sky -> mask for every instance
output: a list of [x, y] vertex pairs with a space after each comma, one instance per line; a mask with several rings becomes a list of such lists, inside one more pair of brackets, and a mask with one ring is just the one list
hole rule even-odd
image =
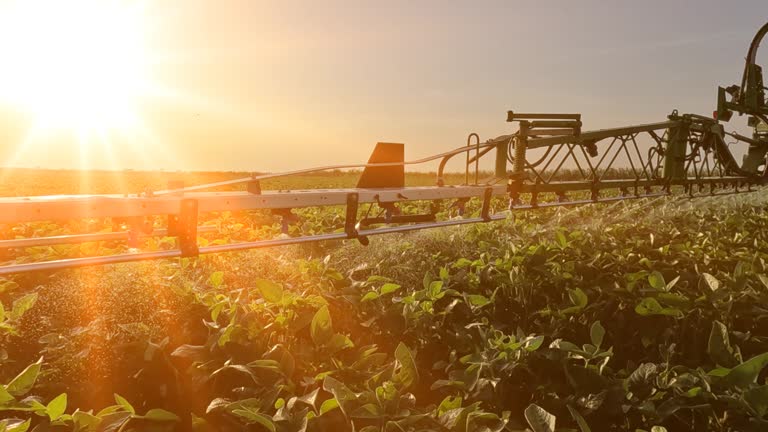
[[[44, 63], [58, 40], [77, 27], [83, 14], [51, 14], [57, 25], [39, 25], [45, 8], [4, 45], [0, 53], [5, 69], [19, 63], [9, 53], [14, 47], [34, 56], [38, 80], [54, 75], [57, 86], [71, 88], [58, 110], [49, 115], [61, 119], [59, 127], [38, 134], [39, 109], [26, 112], [16, 98], [3, 98], [2, 89], [41, 88], [20, 65], [15, 75], [0, 73], [0, 166], [63, 168], [273, 171], [337, 163], [364, 162], [377, 141], [406, 143], [406, 159], [413, 159], [463, 145], [469, 132], [478, 132], [483, 140], [514, 131], [505, 120], [507, 110], [538, 112], [581, 112], [585, 130], [661, 121], [674, 109], [708, 115], [715, 109], [717, 86], [737, 83], [741, 78], [743, 59], [754, 33], [768, 20], [768, 4], [765, 0], [719, 1], [560, 1], [538, 2], [502, 1], [327, 1], [165, 0], [143, 3], [116, 41], [139, 35], [152, 89], [132, 100], [136, 125], [99, 130], [100, 111], [106, 113], [130, 78], [119, 78], [132, 67], [111, 68], [97, 61], [117, 65], [131, 58], [118, 42], [87, 61], [88, 69], [113, 77], [63, 80], [58, 63]], [[66, 123], [77, 110], [91, 117], [77, 120], [78, 128], [87, 123], [89, 135]], [[64, 62], [77, 69], [77, 58], [64, 48]], [[735, 116], [727, 128], [743, 129], [746, 119]], [[764, 47], [757, 62], [768, 60], [768, 47]], [[83, 40], [98, 40], [99, 34], [85, 35]]]

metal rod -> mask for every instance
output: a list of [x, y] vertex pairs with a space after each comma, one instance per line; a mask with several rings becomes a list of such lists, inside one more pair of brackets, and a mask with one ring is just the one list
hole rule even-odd
[[[128, 241], [129, 231], [119, 231], [117, 232], [78, 234], [27, 238], [7, 240], [0, 240], [0, 249], [7, 249], [46, 246], [62, 244], [70, 244], [105, 241]], [[139, 237], [156, 237], [169, 235], [167, 229], [158, 229], [149, 234], [139, 233]], [[210, 232], [219, 230], [214, 226], [198, 226], [197, 232]]]
[[724, 134], [732, 137], [738, 140], [743, 141], [750, 144], [759, 146], [761, 145], [765, 145], [763, 141], [753, 139], [737, 133], [735, 132], [723, 132]]
[[495, 148], [493, 147], [486, 147], [482, 150], [479, 150], [479, 142], [476, 148], [476, 154], [470, 158], [470, 163], [475, 162], [476, 164], [476, 168], [478, 168], [477, 164], [480, 158]]
[[[479, 158], [480, 139], [478, 134], [473, 132], [468, 135], [467, 140], [467, 147], [472, 146], [471, 141], [473, 137], [476, 139], [476, 154], [474, 159], [476, 172], [475, 173], [475, 184], [477, 184], [477, 179], [478, 175], [477, 171], [478, 163], [477, 161]], [[470, 158], [470, 152], [469, 149], [466, 153], [465, 176], [465, 184], [469, 185], [469, 166], [472, 161]]]
[[519, 120], [577, 120], [577, 121], [581, 119], [581, 114], [567, 113], [516, 113], [512, 111], [507, 111], [507, 121], [509, 122]]
[[[477, 135], [476, 148], [474, 159], [475, 167], [475, 178], [474, 183], [476, 186], [479, 182], [479, 161], [482, 156], [480, 149], [480, 140], [479, 135]], [[491, 147], [489, 147], [485, 150], [490, 151]]]
[[528, 136], [543, 136], [564, 135], [573, 136], [575, 137], [573, 129], [557, 128], [559, 129], [531, 129]]
[[582, 125], [580, 121], [566, 120], [535, 120], [531, 122], [531, 128], [548, 127], [555, 127], [559, 128], [561, 127], [573, 129], [578, 128]]
[[132, 254], [121, 254], [106, 256], [95, 257], [66, 259], [33, 263], [18, 264], [0, 267], [0, 276], [18, 273], [27, 273], [37, 271], [43, 271], [58, 270], [72, 268], [141, 261], [180, 257], [181, 255], [181, 250], [170, 250], [168, 251], [149, 252]]
[[514, 145], [514, 155], [513, 174], [518, 177], [522, 176], [524, 173], [526, 158], [526, 151], [528, 143], [528, 139], [529, 123], [525, 121], [519, 123], [519, 133], [518, 138]]
[[220, 245], [201, 247], [200, 254], [217, 253], [262, 248], [274, 247], [287, 245], [308, 243], [322, 241], [341, 240], [350, 239], [346, 233], [334, 233], [328, 234], [300, 237], [280, 239], [276, 239]]

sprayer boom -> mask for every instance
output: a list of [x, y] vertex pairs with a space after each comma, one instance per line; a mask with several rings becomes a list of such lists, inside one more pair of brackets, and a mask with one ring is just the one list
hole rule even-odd
[[[517, 126], [511, 133], [483, 141], [474, 132], [468, 136], [466, 146], [417, 160], [405, 161], [403, 143], [378, 143], [367, 164], [337, 165], [280, 173], [251, 176], [223, 182], [192, 186], [172, 185], [166, 190], [129, 195], [82, 195], [0, 198], [0, 225], [82, 219], [110, 219], [116, 228], [113, 232], [5, 239], [0, 241], [0, 260], [8, 258], [0, 268], [0, 275], [166, 258], [191, 257], [203, 254], [330, 240], [356, 239], [366, 245], [370, 236], [438, 227], [488, 222], [507, 218], [510, 212], [678, 194], [691, 197], [743, 192], [766, 182], [768, 143], [768, 111], [760, 66], [755, 63], [757, 48], [768, 30], [768, 23], [757, 34], [750, 47], [741, 86], [719, 88], [716, 118], [673, 112], [665, 120], [655, 123], [583, 132], [580, 113], [524, 113], [509, 111], [506, 119]], [[276, 238], [245, 242], [199, 246], [199, 235], [216, 229], [210, 226], [198, 226], [199, 214], [226, 211], [254, 211], [269, 212], [284, 234]], [[363, 170], [354, 189], [262, 191], [263, 180], [308, 174], [320, 171], [355, 168]], [[63, 244], [125, 240], [131, 252], [39, 262], [20, 262], [27, 248]], [[290, 237], [291, 227], [301, 221], [296, 209], [310, 208], [318, 212], [343, 209], [344, 221], [322, 233]], [[434, 186], [411, 187], [405, 183], [405, 170], [432, 162], [438, 164]], [[734, 112], [750, 115], [756, 132], [750, 137], [725, 131], [720, 121], [728, 121]], [[142, 245], [142, 238], [152, 236], [175, 236], [177, 249], [151, 252], [136, 252]], [[465, 182], [457, 185], [446, 185], [445, 168], [458, 155], [465, 164]], [[738, 163], [724, 137], [748, 146], [744, 161]], [[480, 181], [480, 161], [493, 158], [492, 178]], [[244, 191], [218, 192], [209, 190], [242, 183]]]

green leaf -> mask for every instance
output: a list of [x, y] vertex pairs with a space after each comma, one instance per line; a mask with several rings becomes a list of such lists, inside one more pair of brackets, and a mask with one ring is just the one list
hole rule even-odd
[[279, 410], [284, 407], [286, 403], [285, 399], [281, 397], [282, 398], [278, 398], [275, 402], [274, 407], [276, 410]]
[[40, 357], [38, 361], [28, 366], [6, 386], [6, 391], [16, 397], [22, 396], [31, 390], [33, 387], [39, 374], [44, 357]]
[[763, 274], [757, 274], [758, 278], [762, 284], [764, 288], [768, 289], [768, 276], [767, 276]]
[[765, 385], [756, 387], [744, 392], [744, 398], [750, 406], [758, 413], [758, 417], [763, 417], [768, 411], [768, 385]]
[[255, 284], [257, 288], [260, 292], [263, 297], [267, 302], [274, 303], [280, 303], [283, 298], [283, 288], [281, 285], [268, 280], [262, 279], [256, 279]]
[[472, 263], [472, 261], [466, 258], [459, 258], [453, 265], [454, 268], [462, 268], [470, 266]]
[[662, 304], [668, 307], [677, 308], [682, 310], [685, 309], [689, 309], [691, 306], [691, 300], [687, 297], [681, 294], [666, 292], [656, 294], [656, 299]]
[[651, 432], [668, 432], [666, 428], [662, 426], [654, 426], [651, 428]]
[[719, 367], [708, 372], [707, 375], [711, 376], [720, 377], [724, 377], [728, 375], [732, 369]]
[[651, 394], [654, 388], [655, 380], [659, 373], [659, 369], [657, 365], [653, 363], [642, 363], [630, 374], [626, 381], [626, 385], [629, 391], [641, 398], [645, 397]]
[[12, 281], [5, 277], [0, 276], [0, 294], [5, 292], [9, 292], [19, 287], [18, 283]]
[[573, 305], [582, 308], [586, 307], [588, 303], [588, 297], [581, 288], [577, 288], [572, 290], [570, 288], [568, 291], [569, 297]]
[[211, 274], [208, 280], [209, 285], [210, 285], [214, 288], [218, 288], [223, 284], [224, 280], [224, 272], [222, 271], [216, 271]]
[[439, 271], [439, 278], [443, 280], [448, 280], [449, 278], [449, 273], [447, 268], [445, 267], [441, 267]]
[[439, 296], [440, 295], [444, 285], [444, 282], [441, 280], [437, 280], [439, 281], [434, 281], [430, 283], [428, 289], [430, 299], [431, 298], [435, 298]]
[[[380, 418], [381, 414], [379, 407], [375, 404], [369, 403], [357, 408], [352, 414], [351, 412], [350, 417], [364, 419], [371, 419]], [[380, 429], [376, 428], [377, 432]]]
[[581, 414], [576, 410], [569, 405], [567, 405], [568, 410], [576, 422], [582, 432], [591, 432], [591, 430], [587, 423]]
[[243, 418], [252, 424], [259, 424], [267, 429], [272, 432], [276, 432], [276, 427], [271, 417], [262, 414], [250, 409], [237, 409], [232, 411], [232, 413]]
[[18, 299], [13, 302], [12, 310], [9, 316], [12, 319], [17, 319], [21, 318], [24, 314], [26, 312], [33, 307], [36, 302], [38, 298], [38, 293], [32, 293], [24, 296]]
[[214, 322], [216, 322], [219, 316], [225, 305], [225, 303], [224, 302], [220, 302], [212, 307], [211, 310], [211, 317]]
[[446, 396], [440, 404], [437, 409], [437, 415], [440, 416], [453, 409], [457, 409], [461, 408], [462, 402], [462, 397], [458, 396]]
[[77, 410], [72, 415], [72, 420], [75, 431], [94, 431], [96, 426], [101, 422], [100, 418], [88, 412], [81, 411]]
[[381, 296], [375, 291], [371, 291], [367, 293], [361, 298], [361, 302], [365, 302], [375, 300], [379, 298]]
[[550, 348], [559, 349], [564, 351], [573, 352], [581, 352], [581, 349], [576, 345], [570, 342], [561, 339], [557, 339], [550, 344]]
[[544, 340], [544, 336], [537, 336], [535, 337], [530, 339], [526, 341], [524, 346], [525, 350], [530, 351], [528, 352], [536, 351], [542, 344]]
[[[323, 385], [323, 389], [333, 395], [341, 411], [346, 415], [352, 407], [351, 403], [357, 399], [357, 395], [353, 392], [341, 382], [329, 375], [324, 377]], [[327, 401], [322, 404], [325, 405]], [[322, 411], [322, 405], [321, 407], [321, 413]]]
[[648, 281], [651, 287], [657, 290], [661, 291], [666, 290], [666, 283], [662, 274], [657, 271], [652, 271], [648, 276]]
[[275, 360], [279, 362], [282, 373], [287, 377], [291, 377], [295, 369], [295, 359], [289, 350], [282, 344], [275, 344], [264, 356], [265, 358]]
[[427, 272], [424, 277], [422, 281], [423, 287], [426, 290], [428, 290], [430, 286], [430, 284], [432, 280], [432, 275], [428, 272]]
[[63, 393], [58, 396], [49, 402], [46, 408], [46, 413], [52, 422], [60, 417], [65, 413], [67, 405], [67, 393]]
[[590, 328], [590, 337], [593, 345], [599, 348], [602, 343], [605, 334], [605, 330], [601, 324], [600, 321], [596, 321]]
[[339, 403], [335, 398], [331, 398], [326, 400], [322, 403], [319, 411], [320, 415], [324, 414], [340, 407]]
[[524, 415], [533, 432], [555, 432], [556, 417], [537, 405], [535, 404], [531, 404], [524, 410]]
[[665, 290], [667, 291], [671, 291], [671, 290], [677, 283], [680, 279], [680, 276], [678, 276], [666, 284]]
[[708, 273], [702, 273], [701, 275], [704, 282], [707, 287], [713, 292], [717, 291], [720, 287], [720, 283], [719, 280], [712, 275]]
[[204, 361], [209, 351], [207, 347], [203, 345], [192, 345], [187, 344], [178, 346], [171, 354], [171, 356], [176, 357], [184, 358], [188, 359], [192, 361]]
[[567, 245], [567, 239], [564, 233], [560, 230], [556, 231], [556, 237], [558, 245], [562, 248], [565, 248]]
[[329, 341], [330, 341], [334, 334], [331, 317], [327, 306], [322, 306], [315, 314], [311, 322], [310, 331], [313, 342], [317, 345], [323, 345]]
[[729, 373], [723, 378], [727, 383], [736, 387], [745, 388], [754, 383], [762, 369], [768, 364], [768, 352], [765, 352], [750, 359], [731, 369]]
[[668, 308], [662, 307], [660, 303], [653, 297], [646, 297], [636, 306], [635, 310], [640, 316], [658, 315], [671, 316], [680, 318], [683, 314], [678, 308]]
[[467, 296], [469, 303], [473, 306], [478, 307], [482, 307], [491, 303], [491, 300], [486, 297], [482, 295], [472, 294], [471, 294]]
[[[25, 422], [20, 420], [14, 423], [7, 423], [5, 430], [7, 432], [26, 432], [31, 425], [31, 419], [27, 419]], [[2, 426], [2, 422], [0, 422], [0, 426]]]
[[118, 394], [114, 393], [114, 398], [117, 404], [123, 408], [126, 411], [132, 414], [136, 414], [134, 407], [124, 398]]
[[6, 390], [5, 386], [1, 385], [0, 386], [0, 405], [2, 405], [8, 402], [15, 400], [15, 398]]
[[281, 372], [281, 364], [277, 360], [269, 359], [258, 359], [248, 363], [247, 366], [254, 369], [264, 369], [277, 372]]
[[330, 340], [326, 345], [332, 350], [336, 350], [337, 351], [342, 349], [354, 347], [354, 344], [350, 338], [343, 334], [335, 333]]
[[727, 326], [718, 321], [713, 321], [707, 347], [707, 352], [710, 358], [718, 365], [731, 368], [736, 365], [737, 361], [734, 355], [733, 349], [730, 344]]
[[171, 421], [176, 422], [180, 421], [179, 417], [175, 414], [171, 412], [162, 409], [154, 408], [156, 409], [151, 409], [142, 417], [147, 420], [162, 422], [169, 422]]
[[701, 387], [697, 386], [690, 389], [683, 394], [683, 396], [691, 398], [695, 397], [701, 394], [703, 390]]
[[316, 405], [317, 398], [321, 389], [318, 387], [312, 391], [296, 399], [297, 402], [301, 402], [308, 405], [314, 409], [315, 409]]
[[396, 284], [392, 283], [386, 283], [381, 287], [380, 291], [380, 295], [386, 295], [394, 292], [400, 289], [401, 285]]
[[5, 316], [6, 316], [4, 307], [2, 302], [0, 302], [0, 322], [2, 322], [5, 320]]
[[418, 370], [411, 352], [406, 345], [400, 342], [395, 351], [395, 357], [400, 366], [393, 378], [393, 380], [403, 385], [403, 388], [406, 389], [417, 383], [419, 378]]
[[133, 415], [127, 412], [110, 412], [102, 415], [101, 412], [97, 415], [100, 419], [98, 426], [98, 432], [109, 432], [120, 431], [120, 428], [127, 424], [133, 417]]

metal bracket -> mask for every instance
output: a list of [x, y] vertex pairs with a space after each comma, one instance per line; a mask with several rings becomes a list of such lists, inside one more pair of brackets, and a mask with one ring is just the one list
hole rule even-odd
[[600, 188], [598, 182], [594, 182], [591, 189], [591, 194], [590, 198], [592, 202], [599, 202], [599, 194]]
[[139, 248], [141, 236], [150, 234], [153, 230], [152, 223], [141, 217], [133, 217], [127, 219], [128, 231], [128, 246], [131, 248]]
[[256, 195], [260, 195], [262, 192], [260, 182], [257, 180], [251, 180], [253, 181], [249, 181], [246, 185], [246, 189], [248, 193]]
[[296, 214], [292, 213], [292, 209], [288, 208], [284, 208], [280, 209], [274, 209], [272, 212], [273, 215], [281, 216], [281, 233], [285, 234], [289, 234], [289, 228], [291, 223], [297, 222], [301, 219]]
[[448, 208], [449, 211], [454, 208], [458, 209], [457, 210], [457, 216], [462, 217], [464, 216], [466, 208], [466, 203], [470, 200], [467, 198], [459, 198], [451, 204]]
[[531, 185], [530, 195], [530, 199], [529, 203], [532, 209], [535, 209], [539, 207], [538, 200], [539, 190], [538, 192], [537, 187], [539, 184], [538, 179], [535, 184]]
[[184, 199], [180, 201], [180, 211], [178, 215], [173, 215], [169, 216], [168, 227], [168, 234], [177, 237], [182, 257], [193, 257], [199, 255], [199, 248], [197, 242], [198, 201], [195, 199]]
[[490, 211], [490, 204], [493, 194], [493, 188], [489, 187], [484, 190], [482, 207], [481, 212], [481, 218], [486, 222], [491, 220]]
[[364, 236], [360, 236], [357, 227], [357, 216], [359, 204], [359, 193], [347, 193], [346, 207], [345, 224], [344, 230], [348, 238], [356, 238], [362, 245], [367, 246], [369, 243], [369, 239]]

